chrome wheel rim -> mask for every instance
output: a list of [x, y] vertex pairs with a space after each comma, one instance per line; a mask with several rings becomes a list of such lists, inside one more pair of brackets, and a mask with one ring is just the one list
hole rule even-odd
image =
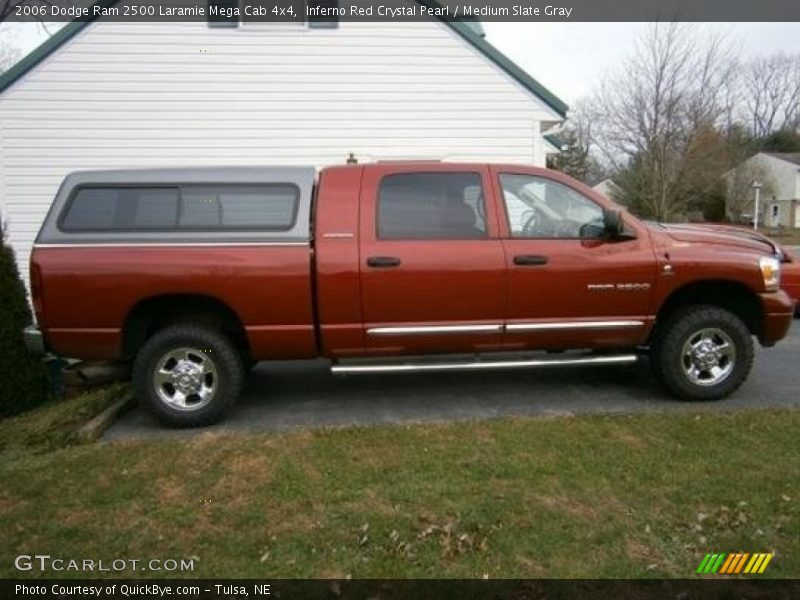
[[157, 362], [153, 377], [153, 385], [158, 398], [169, 407], [183, 411], [195, 411], [207, 406], [215, 397], [219, 384], [217, 367], [207, 352], [191, 347], [180, 347], [165, 353]]
[[734, 368], [736, 360], [736, 349], [732, 339], [726, 332], [718, 328], [704, 328], [690, 335], [684, 344], [681, 355], [682, 368], [687, 378], [693, 383], [700, 386], [712, 386], [720, 383], [729, 377]]

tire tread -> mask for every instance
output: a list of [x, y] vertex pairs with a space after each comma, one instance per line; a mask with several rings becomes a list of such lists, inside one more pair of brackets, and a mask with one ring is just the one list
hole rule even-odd
[[[220, 421], [229, 413], [241, 393], [244, 371], [240, 354], [231, 341], [221, 332], [206, 326], [190, 324], [177, 324], [160, 330], [149, 338], [140, 349], [135, 358], [132, 376], [137, 396], [160, 422], [171, 427], [198, 427], [210, 425]], [[175, 345], [194, 344], [204, 347], [212, 348], [217, 358], [217, 368], [224, 372], [220, 387], [212, 403], [195, 413], [180, 413], [170, 410], [153, 394], [150, 382], [150, 364], [159, 358], [170, 344]]]
[[[754, 356], [751, 333], [741, 319], [730, 311], [714, 305], [691, 305], [680, 309], [668, 317], [656, 333], [652, 347], [651, 364], [656, 379], [672, 393], [683, 400], [698, 401], [708, 401], [719, 400], [728, 396], [737, 390], [745, 381], [752, 367]], [[734, 339], [735, 344], [740, 337], [741, 344], [737, 344], [736, 365], [732, 374], [724, 381], [716, 386], [704, 388], [690, 384], [673, 361], [675, 349], [681, 346], [686, 335], [703, 325], [724, 327]]]

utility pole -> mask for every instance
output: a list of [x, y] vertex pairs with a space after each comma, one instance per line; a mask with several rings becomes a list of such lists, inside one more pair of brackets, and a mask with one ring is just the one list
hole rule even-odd
[[752, 183], [752, 187], [755, 191], [754, 212], [754, 218], [753, 225], [754, 231], [758, 229], [759, 216], [760, 204], [760, 191], [763, 186], [763, 184], [757, 180]]

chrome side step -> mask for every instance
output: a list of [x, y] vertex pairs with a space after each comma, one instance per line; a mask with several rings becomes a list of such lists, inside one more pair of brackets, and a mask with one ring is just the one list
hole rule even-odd
[[539, 359], [488, 361], [427, 363], [415, 363], [352, 365], [332, 364], [331, 372], [338, 375], [351, 374], [390, 373], [402, 373], [448, 371], [463, 371], [528, 368], [533, 367], [547, 367], [593, 365], [626, 364], [637, 362], [636, 354], [626, 354], [622, 355], [586, 356], [573, 358], [551, 359]]

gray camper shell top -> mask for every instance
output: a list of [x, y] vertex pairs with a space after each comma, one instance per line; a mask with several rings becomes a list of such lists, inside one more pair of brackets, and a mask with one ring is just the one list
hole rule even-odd
[[316, 171], [314, 167], [219, 167], [162, 169], [84, 171], [69, 174], [59, 189], [36, 240], [36, 245], [137, 244], [179, 244], [238, 243], [307, 244], [310, 239], [310, 214]]

